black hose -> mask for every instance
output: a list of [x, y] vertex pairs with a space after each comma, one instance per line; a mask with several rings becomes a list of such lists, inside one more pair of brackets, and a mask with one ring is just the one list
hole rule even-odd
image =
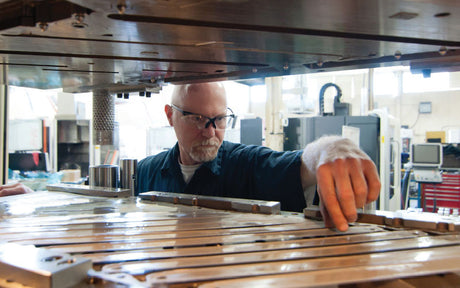
[[324, 113], [324, 95], [327, 88], [331, 87], [331, 86], [336, 88], [337, 92], [337, 94], [334, 99], [335, 104], [336, 103], [340, 103], [340, 99], [342, 95], [342, 92], [339, 86], [333, 83], [328, 83], [323, 85], [320, 91], [319, 106], [320, 104], [320, 115], [322, 116], [326, 115]]

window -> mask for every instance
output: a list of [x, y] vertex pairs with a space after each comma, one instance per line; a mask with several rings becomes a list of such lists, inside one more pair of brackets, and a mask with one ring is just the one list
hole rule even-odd
[[388, 68], [380, 68], [374, 70], [374, 76], [373, 81], [374, 95], [390, 95], [394, 97], [398, 95], [398, 72], [406, 68], [401, 67], [390, 67]]
[[443, 91], [450, 90], [450, 73], [446, 72], [442, 73], [432, 73], [430, 78], [424, 78], [422, 74], [413, 74], [409, 71], [403, 72], [403, 93], [416, 93], [434, 91]]

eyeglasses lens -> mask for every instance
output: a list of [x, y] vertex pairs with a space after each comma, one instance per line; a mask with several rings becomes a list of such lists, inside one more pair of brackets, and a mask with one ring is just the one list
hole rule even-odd
[[227, 121], [228, 123], [232, 117], [230, 116], [223, 116], [215, 118], [210, 119], [200, 115], [187, 115], [182, 117], [190, 124], [195, 126], [199, 129], [203, 129], [208, 128], [211, 124], [215, 129], [219, 130], [223, 130], [226, 129], [227, 125]]

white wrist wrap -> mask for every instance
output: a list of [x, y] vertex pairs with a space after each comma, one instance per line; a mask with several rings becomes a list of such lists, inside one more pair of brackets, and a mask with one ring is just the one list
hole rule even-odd
[[364, 159], [370, 159], [368, 155], [350, 140], [339, 136], [324, 136], [307, 145], [304, 150], [302, 155], [302, 159], [309, 171], [315, 174], [318, 167], [326, 163], [335, 161], [337, 159], [353, 158]]

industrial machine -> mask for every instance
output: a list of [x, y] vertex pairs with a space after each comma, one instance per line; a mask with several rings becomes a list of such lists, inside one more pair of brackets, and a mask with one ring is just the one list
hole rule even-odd
[[[368, 116], [350, 116], [349, 113], [350, 108], [348, 103], [342, 103], [340, 100], [342, 93], [340, 87], [332, 83], [327, 83], [320, 89], [319, 106], [320, 116], [289, 118], [287, 125], [283, 128], [284, 136], [284, 150], [299, 150], [304, 148], [308, 144], [325, 135], [340, 135], [349, 138], [357, 144], [374, 162], [379, 172], [382, 185], [378, 204], [372, 209], [377, 209], [391, 211], [396, 211], [402, 209], [401, 202], [401, 161], [400, 157], [401, 153], [400, 128], [399, 121], [390, 115], [386, 110], [378, 109], [373, 110]], [[338, 94], [334, 97], [332, 113], [325, 113], [324, 100], [324, 93], [328, 87], [334, 87]]]
[[[149, 98], [168, 84], [229, 80], [251, 83], [266, 77], [401, 65], [410, 66], [412, 72], [427, 74], [442, 71], [458, 71], [460, 67], [459, 1], [347, 0], [253, 0], [165, 1], [125, 0], [96, 1], [84, 0], [7, 0], [0, 3], [0, 183], [6, 183], [8, 166], [8, 86], [17, 86], [43, 89], [60, 88], [69, 93], [93, 92], [93, 110], [89, 138], [96, 147], [117, 145], [114, 106], [114, 97], [129, 98], [129, 93]], [[52, 190], [0, 198], [0, 287], [71, 287], [306, 287], [356, 285], [403, 287], [418, 285], [456, 287], [460, 281], [459, 217], [392, 212], [377, 214], [361, 214], [361, 218], [346, 233], [326, 228], [323, 223], [276, 209], [276, 203], [270, 203], [150, 193], [137, 198], [131, 197], [131, 190], [99, 190], [97, 195], [86, 195], [94, 190], [60, 185], [60, 191]], [[357, 121], [344, 115], [330, 115], [309, 125], [325, 127], [320, 121], [340, 122], [352, 127], [370, 122], [380, 151], [365, 151], [378, 160], [385, 191], [379, 202], [380, 208], [388, 211], [399, 205], [398, 178], [390, 179], [392, 168], [400, 166], [399, 162], [379, 161], [399, 154], [394, 143], [399, 143], [398, 120], [372, 108], [374, 114]]]

